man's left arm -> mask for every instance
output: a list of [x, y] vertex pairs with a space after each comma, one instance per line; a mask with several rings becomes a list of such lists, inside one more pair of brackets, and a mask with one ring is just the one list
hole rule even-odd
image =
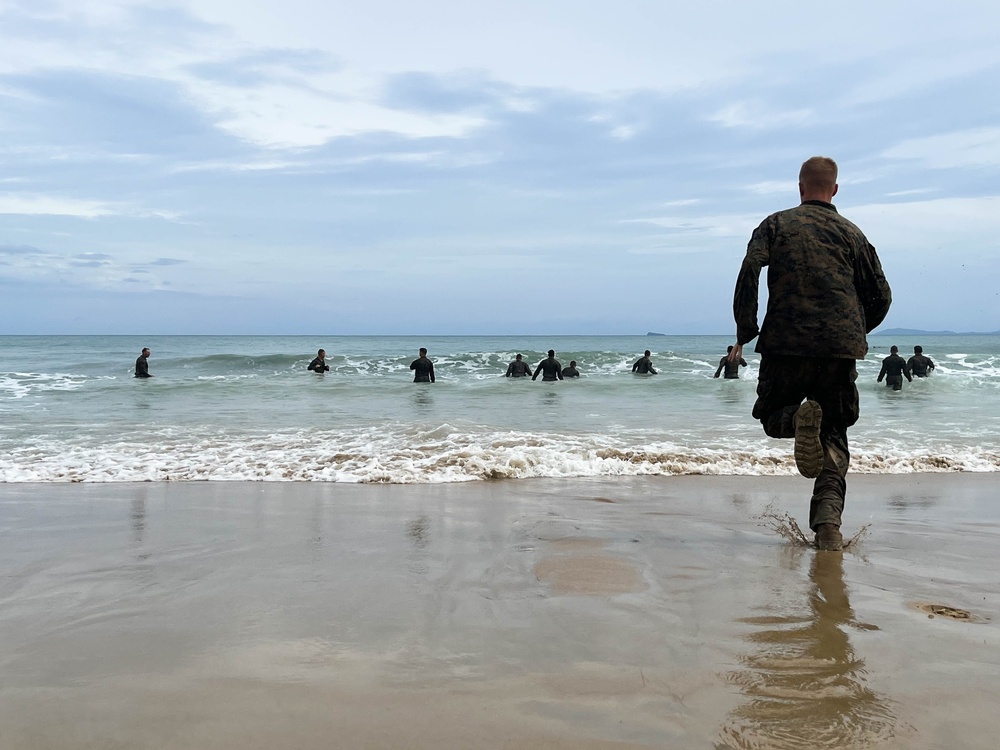
[[878, 257], [874, 247], [866, 241], [864, 246], [856, 256], [855, 267], [855, 285], [865, 316], [866, 333], [869, 333], [884, 321], [891, 304], [891, 290], [885, 277]]

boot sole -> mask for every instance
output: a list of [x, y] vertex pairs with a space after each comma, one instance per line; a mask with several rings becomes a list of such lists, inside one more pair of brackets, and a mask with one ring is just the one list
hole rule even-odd
[[794, 418], [795, 432], [794, 456], [797, 469], [802, 476], [808, 478], [817, 478], [822, 470], [824, 462], [824, 454], [822, 445], [819, 438], [819, 434], [822, 417], [822, 410], [818, 403], [812, 400], [808, 400], [799, 406]]

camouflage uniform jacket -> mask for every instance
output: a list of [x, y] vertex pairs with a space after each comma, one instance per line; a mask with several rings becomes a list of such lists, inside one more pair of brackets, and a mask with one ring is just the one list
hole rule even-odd
[[[752, 234], [736, 285], [734, 307], [738, 343], [745, 344], [760, 336], [755, 351], [759, 353], [851, 359], [864, 359], [868, 349], [866, 335], [883, 321], [891, 303], [891, 292], [875, 250], [858, 227], [840, 215], [832, 204], [811, 199], [794, 208], [778, 212], [767, 217]], [[768, 266], [768, 301], [763, 326], [757, 326], [759, 274], [763, 266]]]

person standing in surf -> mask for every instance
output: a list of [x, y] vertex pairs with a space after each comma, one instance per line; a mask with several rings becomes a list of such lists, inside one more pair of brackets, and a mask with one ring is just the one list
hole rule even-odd
[[914, 354], [907, 362], [907, 367], [913, 376], [922, 378], [927, 376], [935, 369], [935, 365], [931, 359], [923, 354], [922, 346], [918, 345], [913, 348]]
[[[770, 437], [795, 439], [795, 463], [802, 476], [814, 479], [809, 522], [818, 550], [841, 550], [844, 542], [840, 529], [846, 493], [846, 477], [850, 460], [847, 429], [859, 420], [856, 360], [865, 358], [868, 348], [866, 336], [883, 321], [891, 305], [891, 292], [876, 251], [859, 228], [840, 215], [831, 201], [838, 191], [836, 163], [830, 158], [816, 156], [802, 163], [798, 184], [801, 205], [769, 215], [753, 232], [737, 279], [734, 297], [734, 314], [737, 330], [736, 343], [728, 356], [730, 363], [741, 360], [743, 347], [757, 337], [756, 351], [761, 355], [756, 401], [752, 413]], [[763, 323], [758, 327], [758, 294], [760, 270], [767, 266], [768, 301]]]
[[890, 347], [890, 355], [883, 359], [881, 369], [876, 381], [881, 383], [884, 378], [887, 386], [897, 391], [901, 390], [904, 375], [908, 381], [912, 383], [912, 377], [910, 373], [906, 362], [898, 353], [898, 347], [894, 345]]
[[319, 349], [317, 355], [310, 363], [307, 368], [310, 371], [321, 373], [330, 371], [330, 367], [325, 362], [326, 353], [324, 349]]
[[636, 374], [657, 374], [657, 372], [653, 366], [651, 359], [651, 354], [650, 350], [645, 350], [644, 355], [635, 362], [632, 367], [632, 372]]
[[720, 361], [719, 366], [714, 374], [714, 378], [718, 379], [724, 370], [724, 379], [739, 379], [739, 367], [747, 367], [747, 362], [741, 357], [736, 361], [730, 361], [729, 357], [733, 349], [733, 345], [727, 346], [727, 355], [723, 356]]
[[528, 376], [531, 374], [531, 369], [528, 363], [523, 361], [522, 354], [518, 353], [516, 356], [515, 360], [509, 363], [505, 376], [506, 377], [520, 378]]
[[548, 357], [540, 362], [537, 366], [532, 376], [532, 381], [536, 380], [541, 372], [543, 381], [550, 381], [563, 380], [564, 378], [560, 361], [555, 359], [555, 351], [550, 349], [548, 352]]
[[149, 373], [148, 366], [148, 359], [151, 353], [150, 348], [143, 348], [139, 357], [136, 359], [134, 377], [137, 378], [151, 378], [155, 377]]
[[414, 378], [413, 383], [426, 382], [435, 383], [435, 378], [434, 367], [432, 362], [427, 356], [427, 348], [419, 348], [419, 357], [410, 364], [409, 369], [414, 372]]

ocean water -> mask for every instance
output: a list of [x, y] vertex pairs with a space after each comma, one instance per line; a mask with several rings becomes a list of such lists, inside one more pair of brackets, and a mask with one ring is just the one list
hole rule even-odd
[[[750, 351], [740, 381], [711, 378], [731, 338], [720, 336], [408, 337], [0, 336], [0, 482], [83, 482], [229, 480], [436, 483], [504, 478], [698, 474], [795, 475], [790, 442], [768, 438], [750, 415], [760, 357]], [[1000, 336], [871, 337], [868, 359], [858, 363], [862, 417], [850, 433], [853, 472], [1000, 471]], [[933, 375], [894, 392], [875, 382], [881, 359], [895, 343], [906, 357], [918, 342], [938, 366]], [[534, 366], [551, 347], [564, 366], [575, 358], [583, 377], [554, 383], [502, 377], [517, 352]], [[436, 384], [414, 384], [408, 367], [421, 345], [427, 347], [438, 377]], [[659, 374], [647, 377], [631, 375], [631, 364], [648, 347]], [[151, 347], [150, 380], [133, 379], [133, 363], [143, 345]], [[305, 369], [319, 347], [326, 348], [331, 372], [319, 375]]]

